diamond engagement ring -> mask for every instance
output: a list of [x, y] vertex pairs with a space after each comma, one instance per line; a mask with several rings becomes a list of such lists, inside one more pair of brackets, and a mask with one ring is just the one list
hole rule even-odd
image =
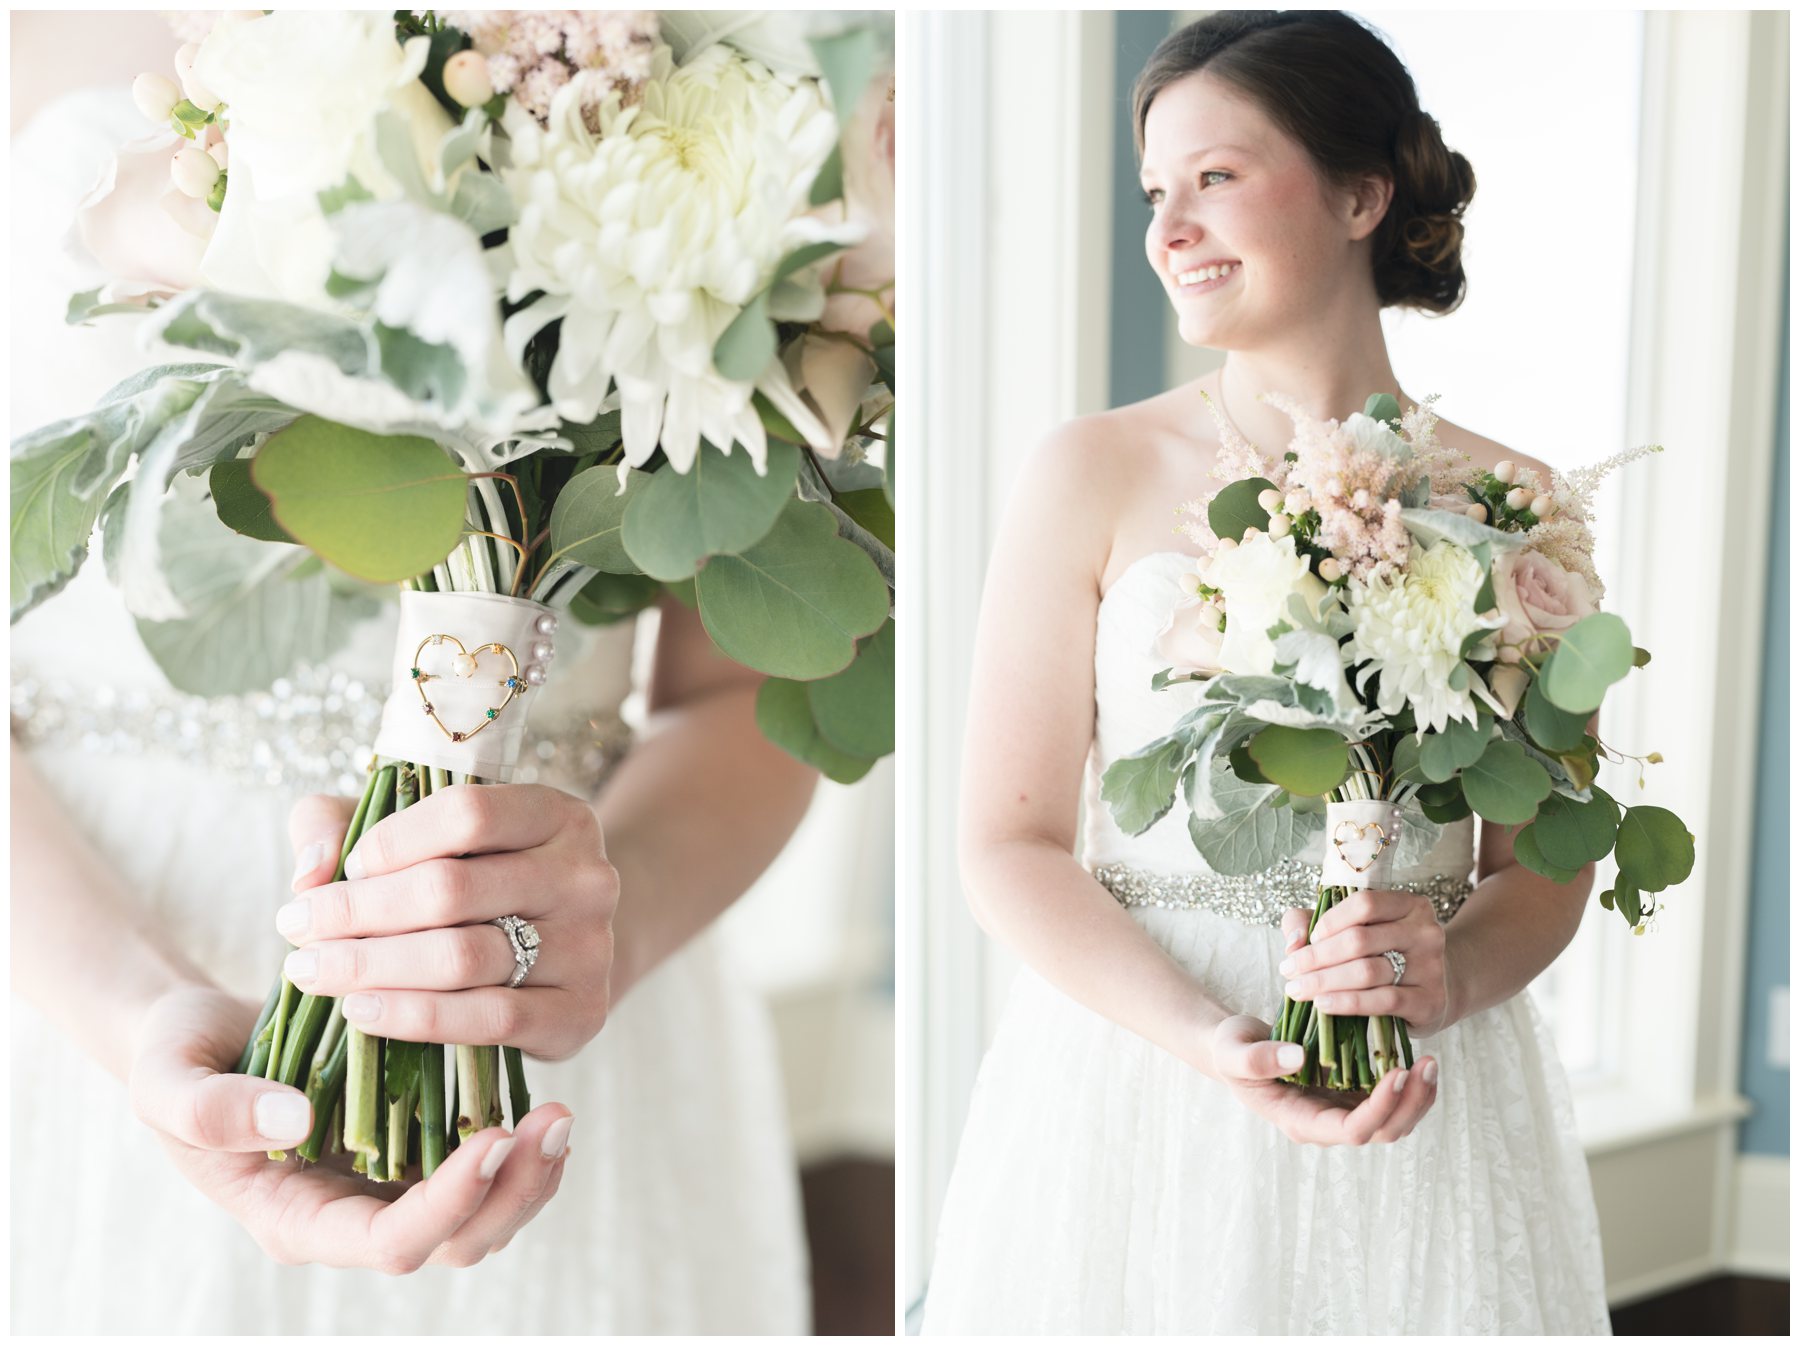
[[494, 919], [490, 922], [503, 930], [511, 945], [515, 960], [515, 969], [507, 984], [508, 988], [517, 988], [523, 983], [537, 960], [540, 949], [540, 937], [534, 925], [515, 915], [510, 915]]
[[1404, 975], [1406, 966], [1406, 960], [1403, 954], [1395, 950], [1386, 950], [1383, 954], [1393, 969], [1393, 985], [1399, 985]]

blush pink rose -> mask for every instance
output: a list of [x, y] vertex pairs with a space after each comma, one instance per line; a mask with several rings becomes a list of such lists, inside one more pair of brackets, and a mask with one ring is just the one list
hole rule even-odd
[[867, 226], [866, 239], [824, 267], [825, 276], [843, 287], [881, 294], [879, 302], [868, 294], [830, 294], [820, 325], [826, 329], [865, 337], [871, 327], [893, 313], [895, 262], [895, 84], [891, 71], [872, 78], [846, 126], [842, 139], [845, 214], [849, 219]]
[[1549, 644], [1543, 641], [1532, 641], [1533, 633], [1560, 633], [1597, 610], [1585, 577], [1569, 572], [1554, 561], [1532, 550], [1506, 552], [1494, 561], [1492, 574], [1497, 607], [1508, 620], [1498, 635], [1501, 643], [1529, 650]]

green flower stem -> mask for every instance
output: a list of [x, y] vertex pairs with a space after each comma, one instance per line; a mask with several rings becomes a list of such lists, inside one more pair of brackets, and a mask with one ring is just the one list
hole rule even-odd
[[1373, 1041], [1369, 1051], [1371, 1069], [1377, 1082], [1395, 1065], [1393, 1029], [1395, 1020], [1389, 1016], [1376, 1016], [1370, 1023]]
[[346, 1148], [365, 1158], [371, 1158], [379, 1154], [378, 1116], [382, 1090], [380, 1039], [369, 1036], [353, 1026], [348, 1030], [348, 1070], [346, 1082], [343, 1141]]
[[458, 1085], [457, 1050], [447, 1046], [439, 1050], [444, 1050], [448, 1067], [448, 1082], [445, 1093], [443, 1151], [446, 1156], [459, 1146], [461, 1137], [457, 1122]]
[[458, 1106], [457, 1129], [460, 1139], [465, 1139], [482, 1128], [485, 1115], [484, 1101], [480, 1093], [480, 1059], [482, 1048], [459, 1044], [455, 1049], [455, 1056], [458, 1090]]
[[[313, 1108], [313, 1131], [298, 1149], [299, 1157], [310, 1162], [318, 1162], [328, 1140], [334, 1153], [341, 1152], [341, 1110], [348, 1059], [349, 1042], [346, 1034], [338, 1033], [330, 1049], [321, 1048], [325, 1064], [315, 1067], [306, 1091]], [[339, 1024], [344, 1022], [340, 1016], [333, 1021]]]
[[281, 992], [280, 980], [272, 983], [252, 1032], [241, 1053], [235, 1073], [242, 1074], [249, 1073], [258, 1043], [266, 1041], [265, 1031], [269, 1026]]
[[1356, 1078], [1358, 1087], [1365, 1090], [1370, 1089], [1375, 1084], [1368, 1051], [1367, 1030], [1367, 1019], [1360, 1017], [1350, 1019], [1351, 1029], [1350, 1036], [1355, 1056]]
[[[1317, 1017], [1320, 1025], [1320, 1047], [1321, 1065], [1329, 1077], [1337, 1070], [1341, 1058], [1337, 1016], [1320, 1012]], [[1342, 1075], [1330, 1080], [1334, 1087], [1341, 1087]]]
[[1404, 1020], [1395, 1017], [1394, 1023], [1405, 1067], [1410, 1070], [1413, 1065], [1413, 1053], [1409, 1035]]
[[445, 1097], [445, 1047], [441, 1044], [427, 1044], [424, 1051], [422, 1075], [420, 1158], [424, 1176], [429, 1178], [446, 1156]]
[[509, 1088], [512, 1124], [515, 1128], [530, 1110], [530, 1097], [525, 1078], [521, 1050], [515, 1047], [507, 1046], [503, 1051]]
[[315, 1051], [336, 1003], [335, 998], [308, 994], [302, 995], [289, 1027], [279, 1069], [275, 1076], [279, 1082], [297, 1087], [303, 1075], [315, 1058]]
[[500, 1091], [500, 1072], [499, 1049], [495, 1046], [489, 1045], [478, 1048], [478, 1074], [482, 1107], [483, 1127], [504, 1125], [504, 1116]]
[[1349, 1040], [1345, 1038], [1338, 1041], [1336, 1054], [1337, 1076], [1331, 1087], [1345, 1089], [1352, 1087], [1348, 1082], [1354, 1078], [1353, 1048]]
[[267, 1078], [274, 1078], [279, 1069], [286, 1038], [286, 1030], [291, 1011], [298, 994], [297, 988], [283, 975], [280, 979], [281, 993], [271, 1023], [270, 1051], [263, 1074]]
[[385, 1176], [388, 1181], [399, 1181], [404, 1178], [408, 1155], [409, 1132], [415, 1100], [413, 1092], [409, 1090], [387, 1100], [386, 1143], [384, 1148]]

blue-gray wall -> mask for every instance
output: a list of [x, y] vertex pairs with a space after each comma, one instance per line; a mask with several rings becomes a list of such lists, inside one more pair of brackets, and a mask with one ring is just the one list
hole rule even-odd
[[[1788, 834], [1790, 790], [1789, 709], [1789, 516], [1791, 407], [1788, 368], [1790, 314], [1784, 302], [1780, 375], [1770, 507], [1772, 517], [1759, 721], [1763, 727], [1757, 763], [1757, 795], [1746, 966], [1741, 1091], [1753, 1101], [1754, 1113], [1740, 1125], [1740, 1149], [1749, 1153], [1787, 1155], [1789, 1151], [1790, 1071], [1769, 1065], [1770, 992], [1789, 983], [1790, 840]], [[1780, 293], [1787, 295], [1788, 279], [1783, 274]]]
[[1138, 180], [1130, 97], [1133, 81], [1158, 43], [1171, 32], [1176, 13], [1170, 11], [1121, 11], [1115, 13], [1115, 130], [1112, 221], [1113, 233], [1110, 317], [1110, 404], [1116, 407], [1165, 392], [1165, 338], [1168, 301], [1144, 254], [1143, 239], [1150, 215]]

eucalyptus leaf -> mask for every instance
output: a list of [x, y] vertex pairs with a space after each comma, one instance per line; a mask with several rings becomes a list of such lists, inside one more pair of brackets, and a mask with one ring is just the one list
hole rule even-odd
[[1633, 666], [1634, 650], [1626, 623], [1614, 613], [1595, 612], [1583, 618], [1564, 632], [1543, 668], [1539, 680], [1544, 695], [1556, 708], [1586, 716], [1599, 708], [1608, 689], [1627, 675]]
[[1618, 829], [1616, 855], [1621, 877], [1643, 891], [1658, 892], [1685, 881], [1691, 874], [1695, 859], [1695, 839], [1678, 817], [1669, 810], [1657, 806], [1639, 805], [1627, 809]]
[[461, 539], [469, 479], [436, 443], [416, 436], [383, 436], [307, 415], [265, 441], [252, 461], [252, 480], [272, 500], [275, 519], [285, 530], [339, 569], [371, 582], [397, 582], [422, 573], [444, 559]]
[[293, 544], [297, 541], [274, 520], [271, 501], [255, 485], [251, 478], [249, 460], [229, 459], [213, 464], [208, 477], [210, 493], [220, 520], [235, 532], [261, 541]]
[[1426, 733], [1418, 751], [1419, 770], [1426, 780], [1437, 782], [1446, 781], [1481, 758], [1492, 735], [1493, 718], [1479, 711], [1475, 723], [1454, 719], [1450, 720], [1442, 731]]
[[852, 783], [868, 773], [874, 764], [874, 757], [857, 757], [844, 753], [823, 736], [814, 721], [805, 683], [770, 677], [760, 687], [756, 704], [756, 720], [765, 737], [798, 760], [816, 768], [829, 779], [846, 784]]
[[1536, 762], [1530, 759], [1520, 745], [1506, 738], [1489, 741], [1480, 759], [1462, 771], [1460, 779], [1463, 794], [1471, 808], [1487, 821], [1508, 825], [1524, 824], [1533, 818], [1541, 801], [1550, 793], [1552, 784], [1549, 774]]
[[1275, 724], [1262, 730], [1249, 740], [1247, 750], [1265, 777], [1295, 794], [1322, 795], [1342, 784], [1349, 772], [1348, 746], [1343, 737], [1330, 729], [1300, 729]]
[[812, 718], [820, 733], [840, 752], [855, 758], [881, 758], [894, 751], [895, 685], [895, 626], [891, 617], [876, 633], [860, 643], [854, 662], [840, 674], [806, 683]]
[[1540, 679], [1533, 678], [1520, 708], [1525, 728], [1537, 745], [1547, 752], [1556, 753], [1568, 751], [1578, 746], [1586, 730], [1587, 716], [1566, 711], [1553, 704], [1544, 693]]
[[[856, 640], [877, 630], [888, 617], [890, 593], [874, 565], [860, 549], [838, 537], [831, 513], [817, 504], [792, 499], [765, 538], [740, 553], [714, 556], [695, 578], [701, 620], [717, 646], [730, 658], [767, 674], [802, 680], [824, 677], [846, 668], [854, 657]], [[632, 511], [627, 514], [628, 547]]]
[[658, 581], [639, 574], [615, 574], [600, 571], [571, 598], [569, 610], [572, 616], [588, 625], [608, 625], [632, 616], [655, 602], [663, 587]]
[[1273, 483], [1258, 477], [1235, 481], [1223, 488], [1208, 505], [1208, 523], [1215, 535], [1241, 542], [1244, 532], [1251, 527], [1267, 530], [1270, 514], [1257, 502], [1261, 491], [1272, 489]]
[[654, 475], [628, 468], [622, 491], [617, 468], [596, 465], [574, 475], [557, 495], [551, 518], [551, 543], [553, 557], [564, 558], [600, 571], [618, 574], [640, 573], [627, 551], [622, 538], [624, 517], [633, 494], [645, 490]]
[[712, 356], [715, 369], [723, 378], [737, 382], [754, 382], [776, 357], [778, 346], [776, 329], [769, 314], [767, 292], [760, 292], [746, 303], [715, 343]]
[[664, 467], [630, 497], [625, 513], [621, 538], [628, 557], [645, 573], [668, 582], [692, 577], [705, 557], [744, 552], [768, 535], [791, 500], [800, 454], [794, 446], [770, 442], [765, 473], [759, 476], [746, 451], [725, 455], [704, 442], [687, 474]]
[[1572, 870], [1602, 859], [1612, 851], [1620, 822], [1620, 811], [1615, 801], [1602, 790], [1595, 788], [1589, 802], [1578, 803], [1553, 792], [1541, 802], [1532, 827], [1541, 853], [1548, 863], [1559, 868]]
[[1566, 868], [1554, 865], [1542, 855], [1537, 836], [1537, 822], [1524, 827], [1514, 835], [1513, 844], [1514, 857], [1527, 869], [1559, 883], [1569, 883], [1576, 878], [1580, 867]]

